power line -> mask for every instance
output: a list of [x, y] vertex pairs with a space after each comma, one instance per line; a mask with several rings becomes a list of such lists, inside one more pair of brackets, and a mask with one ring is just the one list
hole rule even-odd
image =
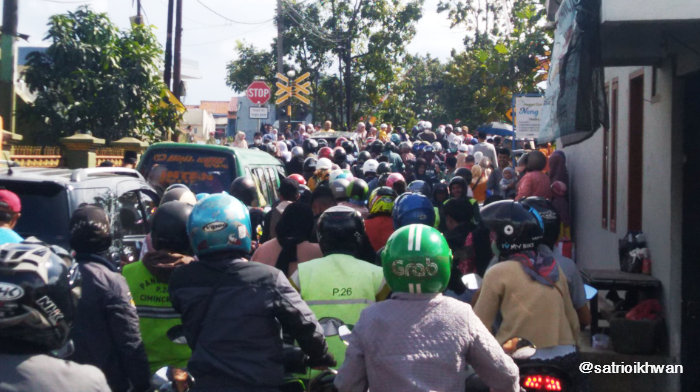
[[272, 21], [274, 18], [268, 20], [256, 22], [246, 22], [236, 21], [226, 17], [222, 15], [205, 4], [200, 0], [196, 1], [201, 4], [206, 9], [220, 17], [233, 23], [243, 24], [254, 25], [259, 24], [263, 24]]
[[[187, 17], [183, 15], [183, 18], [191, 22], [196, 23], [200, 25], [207, 26], [212, 26], [206, 23], [200, 22], [191, 18]], [[161, 4], [167, 8], [168, 6], [169, 5], [165, 3], [164, 0], [158, 0]], [[189, 28], [188, 30], [190, 30]]]
[[[301, 29], [310, 34], [325, 41], [335, 43], [340, 43], [346, 41], [342, 39], [336, 39], [326, 36], [315, 28], [313, 23], [308, 23], [297, 11], [293, 6], [286, 1], [282, 2], [291, 9], [301, 20], [306, 22], [306, 23], [299, 22], [291, 13], [285, 10], [286, 15], [290, 17]], [[310, 30], [305, 26], [310, 26], [314, 31]]]
[[206, 45], [225, 41], [250, 33], [264, 27], [263, 23], [261, 25], [250, 30], [225, 38], [213, 41], [196, 43], [184, 45], [181, 46], [195, 46]]

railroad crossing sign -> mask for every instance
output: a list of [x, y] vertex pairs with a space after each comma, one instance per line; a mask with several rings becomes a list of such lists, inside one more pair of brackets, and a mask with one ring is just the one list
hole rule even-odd
[[310, 76], [309, 71], [292, 81], [288, 78], [280, 73], [275, 76], [280, 80], [275, 84], [278, 88], [276, 95], [278, 97], [275, 102], [277, 105], [291, 98], [295, 98], [308, 105], [310, 104], [310, 99], [306, 95], [310, 94], [310, 82], [301, 83]]

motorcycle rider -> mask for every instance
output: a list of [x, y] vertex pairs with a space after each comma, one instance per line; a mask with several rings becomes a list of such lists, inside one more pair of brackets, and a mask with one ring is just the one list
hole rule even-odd
[[452, 255], [445, 240], [437, 230], [425, 225], [413, 224], [399, 229], [391, 236], [381, 255], [384, 276], [393, 293], [391, 299], [371, 306], [364, 311], [352, 331], [344, 363], [333, 383], [340, 392], [389, 391], [465, 391], [465, 369], [468, 362], [474, 368], [484, 382], [495, 391], [519, 391], [519, 369], [505, 353], [467, 304], [442, 295], [450, 277]]
[[292, 156], [290, 160], [285, 164], [286, 168], [286, 172], [288, 175], [295, 174], [304, 174], [304, 152], [302, 147], [296, 146], [291, 149], [291, 154]]
[[395, 201], [398, 196], [396, 192], [391, 188], [386, 186], [378, 188], [370, 194], [369, 209], [370, 214], [365, 221], [366, 231], [370, 242], [375, 252], [378, 252], [386, 243], [391, 234], [394, 232], [393, 221], [391, 216]]
[[57, 358], [52, 353], [65, 350], [70, 343], [69, 335], [80, 294], [80, 274], [76, 264], [69, 265], [48, 247], [30, 240], [22, 243], [6, 244], [0, 247], [0, 286], [3, 292], [0, 298], [0, 392], [28, 392], [43, 391], [66, 392], [82, 391], [89, 392], [106, 392], [111, 391], [101, 371], [95, 367]]
[[82, 277], [81, 296], [72, 329], [72, 338], [75, 344], [75, 352], [69, 359], [79, 363], [93, 365], [102, 370], [112, 391], [144, 391], [150, 388], [150, 377], [148, 360], [139, 330], [139, 321], [135, 305], [124, 277], [120, 275], [115, 264], [104, 257], [112, 243], [112, 236], [110, 222], [106, 212], [100, 207], [84, 204], [73, 213], [70, 223], [70, 246], [76, 253], [75, 257]]
[[283, 272], [267, 265], [249, 262], [241, 257], [250, 252], [250, 223], [247, 210], [241, 202], [229, 195], [215, 193], [195, 205], [187, 225], [191, 246], [199, 260], [176, 269], [170, 278], [170, 293], [174, 309], [181, 313], [188, 344], [193, 351], [187, 369], [197, 381], [197, 391], [212, 391], [233, 390], [244, 392], [277, 391], [284, 381], [284, 367], [282, 361], [282, 329], [298, 342], [302, 350], [310, 357], [308, 363], [309, 367], [336, 366], [332, 354], [328, 353], [322, 330], [313, 313], [290, 284]]
[[396, 153], [397, 149], [396, 145], [392, 142], [387, 142], [383, 147], [383, 151], [382, 155], [389, 157], [389, 162], [391, 166], [391, 171], [394, 172], [400, 173], [404, 171], [404, 164], [402, 159], [400, 155]]
[[[318, 222], [318, 240], [324, 257], [299, 264], [298, 269], [289, 279], [318, 318], [335, 317], [348, 324], [356, 324], [363, 309], [375, 302], [384, 300], [389, 293], [380, 268], [357, 258], [364, 245], [362, 239], [365, 234], [364, 222], [358, 212], [348, 207], [338, 206], [329, 209], [323, 213]], [[329, 349], [340, 366], [343, 362], [346, 345], [339, 339], [327, 339]]]
[[159, 207], [153, 215], [152, 228], [151, 232], [154, 250], [146, 254], [142, 260], [126, 265], [123, 269], [122, 274], [126, 280], [134, 300], [139, 318], [140, 329], [150, 366], [150, 372], [154, 373], [162, 367], [170, 365], [182, 368], [186, 367], [191, 354], [189, 347], [171, 342], [165, 333], [172, 327], [181, 324], [180, 316], [173, 308], [168, 294], [169, 290], [168, 282], [173, 270], [180, 265], [186, 265], [192, 261], [186, 224], [193, 207], [183, 202], [171, 201]]
[[271, 239], [276, 238], [276, 228], [277, 224], [280, 219], [285, 208], [292, 203], [298, 200], [299, 196], [299, 182], [291, 178], [286, 178], [281, 181], [278, 189], [279, 197], [279, 202], [272, 206], [272, 208], [265, 216], [263, 226], [263, 233], [260, 239], [260, 243], [263, 243]]
[[356, 178], [351, 181], [346, 189], [347, 200], [341, 201], [337, 204], [352, 208], [360, 213], [363, 219], [366, 219], [369, 214], [369, 210], [365, 205], [365, 203], [369, 194], [369, 189], [367, 183], [362, 179]]
[[316, 170], [312, 176], [308, 180], [307, 186], [313, 191], [322, 183], [327, 183], [328, 181], [329, 175], [333, 165], [330, 159], [326, 158], [320, 158], [317, 162], [315, 168]]

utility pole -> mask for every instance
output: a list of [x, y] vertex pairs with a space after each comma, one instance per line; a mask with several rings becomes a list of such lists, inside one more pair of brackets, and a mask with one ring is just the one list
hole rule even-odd
[[284, 22], [284, 18], [282, 6], [282, 0], [277, 0], [277, 6], [278, 20], [277, 27], [278, 31], [277, 44], [277, 70], [280, 74], [284, 74], [283, 61], [283, 55], [284, 57], [283, 48], [283, 44]]
[[18, 0], [4, 0], [3, 9], [3, 20], [0, 41], [0, 48], [2, 55], [0, 66], [0, 115], [3, 119], [7, 131], [14, 133], [15, 127], [14, 115], [15, 111], [15, 103], [16, 99], [14, 85], [15, 43], [17, 35], [18, 13]]
[[175, 23], [175, 40], [173, 74], [173, 86], [172, 90], [177, 99], [179, 100], [181, 96], [180, 83], [181, 85], [181, 47], [182, 25], [182, 0], [177, 0]]
[[174, 0], [168, 0], [168, 4], [167, 29], [167, 33], [165, 53], [164, 74], [164, 83], [166, 84], [167, 88], [173, 91], [171, 87], [172, 71], [172, 42], [173, 20], [173, 16]]

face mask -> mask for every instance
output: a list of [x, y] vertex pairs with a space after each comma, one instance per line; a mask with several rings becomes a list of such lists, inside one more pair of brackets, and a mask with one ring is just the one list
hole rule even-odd
[[262, 141], [261, 139], [255, 139], [254, 142], [255, 145], [261, 145]]

